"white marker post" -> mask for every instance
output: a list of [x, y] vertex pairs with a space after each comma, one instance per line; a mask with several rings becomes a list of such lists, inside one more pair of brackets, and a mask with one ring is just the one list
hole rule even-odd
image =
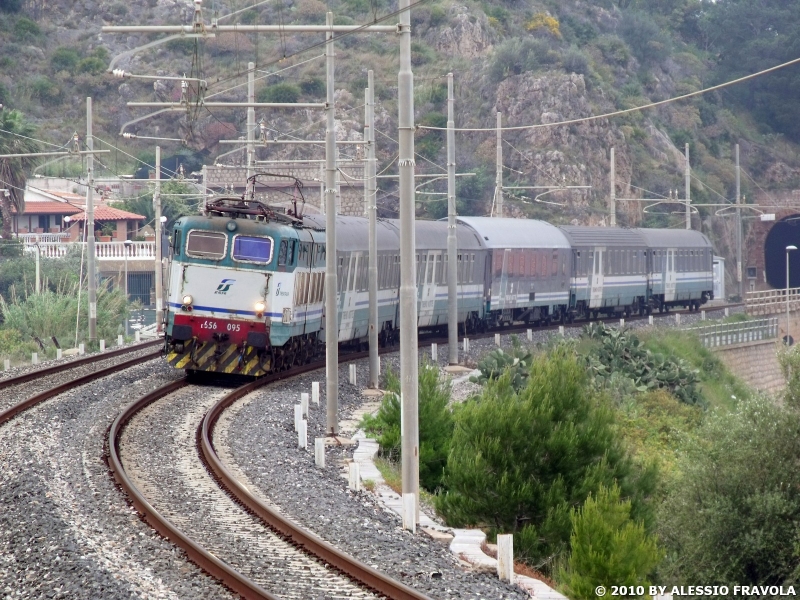
[[104, 352], [105, 350], [105, 340], [103, 339], [99, 340], [100, 352]]
[[317, 467], [321, 468], [325, 468], [325, 438], [315, 438], [315, 463]]
[[432, 343], [431, 346], [431, 359], [434, 363], [438, 361], [438, 346], [436, 343]]
[[56, 359], [60, 359], [64, 356], [63, 355], [62, 349], [58, 348], [57, 350], [56, 348]]
[[528, 341], [532, 341], [532, 329], [527, 329], [526, 333], [527, 335], [527, 339]]
[[349, 462], [348, 481], [348, 488], [356, 492], [360, 490], [360, 479], [359, 464], [355, 462]]
[[356, 366], [354, 363], [350, 363], [349, 366], [349, 380], [351, 385], [355, 386], [357, 381], [356, 374]]
[[300, 426], [300, 422], [302, 421], [302, 405], [294, 405], [294, 429], [296, 432], [299, 431]]
[[496, 346], [500, 347], [501, 345], [501, 336], [498, 332], [496, 335], [495, 333], [495, 342]]
[[514, 568], [513, 557], [513, 534], [501, 534], [497, 536], [497, 568], [498, 576], [501, 581], [507, 581], [513, 584], [514, 575], [513, 566]]
[[319, 405], [320, 397], [320, 387], [319, 382], [312, 382], [312, 401], [315, 405]]
[[298, 433], [298, 447], [301, 449], [307, 449], [307, 422], [305, 419], [301, 419], [299, 426]]
[[117, 338], [117, 346], [122, 346], [124, 343], [124, 339], [123, 335], [119, 334]]
[[301, 404], [302, 414], [304, 417], [308, 417], [309, 411], [309, 393], [301, 393]]
[[34, 352], [33, 354], [32, 352], [32, 363], [33, 365], [37, 365], [39, 362], [38, 357], [38, 353]]
[[413, 493], [404, 493], [402, 496], [402, 522], [403, 529], [409, 530], [413, 533], [416, 533], [416, 495]]
[[654, 324], [654, 317], [653, 315], [649, 315], [648, 318], [648, 324], [649, 326], [653, 326]]

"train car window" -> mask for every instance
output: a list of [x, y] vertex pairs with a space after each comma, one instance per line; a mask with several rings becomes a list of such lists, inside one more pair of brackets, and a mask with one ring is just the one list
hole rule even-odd
[[470, 270], [469, 281], [474, 283], [475, 279], [475, 254], [471, 254], [470, 259]]
[[268, 264], [272, 259], [273, 242], [270, 238], [235, 235], [233, 242], [233, 250], [232, 255], [234, 260], [242, 262], [252, 262], [262, 264]]
[[186, 252], [188, 256], [216, 260], [220, 260], [225, 256], [228, 238], [226, 234], [208, 231], [196, 230], [191, 230], [188, 235], [186, 247]]
[[552, 257], [552, 263], [551, 276], [557, 276], [558, 274], [558, 257], [557, 253], [554, 253]]
[[279, 245], [278, 262], [278, 266], [284, 266], [287, 264], [288, 246], [288, 240], [282, 240]]
[[181, 230], [178, 229], [174, 230], [172, 249], [174, 254], [179, 255], [181, 248]]

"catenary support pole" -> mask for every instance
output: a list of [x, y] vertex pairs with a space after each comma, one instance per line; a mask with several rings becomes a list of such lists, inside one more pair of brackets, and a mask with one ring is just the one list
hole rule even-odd
[[163, 319], [164, 315], [163, 308], [163, 274], [162, 251], [162, 233], [163, 225], [161, 221], [161, 149], [159, 145], [156, 148], [156, 160], [155, 187], [153, 197], [155, 234], [155, 269], [156, 331], [161, 334], [163, 328]]
[[418, 513], [419, 459], [418, 407], [418, 344], [416, 328], [417, 314], [415, 259], [415, 189], [413, 77], [411, 62], [410, 0], [399, 0], [398, 7], [400, 11], [398, 30], [400, 38], [400, 65], [398, 77], [399, 173], [400, 250], [401, 260], [400, 303], [401, 397], [401, 416], [402, 494], [414, 494], [416, 507]]
[[[255, 108], [251, 106], [247, 108], [247, 153], [246, 157], [247, 167], [247, 176], [248, 180], [254, 174], [255, 152]], [[248, 62], [248, 103], [255, 103], [255, 64], [252, 62]]]
[[[334, 33], [330, 29], [326, 34], [326, 64], [327, 94], [325, 148], [326, 152], [325, 187], [326, 237], [325, 311], [326, 373], [326, 434], [335, 436], [338, 432], [338, 346], [336, 243], [336, 183], [334, 85]], [[331, 27], [333, 23], [333, 13], [327, 12], [326, 24]]]
[[87, 240], [87, 266], [89, 329], [89, 341], [97, 340], [96, 328], [97, 324], [97, 310], [96, 289], [97, 281], [95, 247], [94, 220], [94, 202], [93, 198], [94, 186], [94, 162], [93, 153], [92, 112], [92, 97], [87, 97], [86, 104], [87, 132], [86, 139], [87, 149], [91, 152], [87, 156], [87, 195], [86, 200]]
[[685, 148], [685, 222], [685, 228], [689, 231], [691, 228], [691, 209], [690, 186], [691, 168], [689, 158], [689, 143], [685, 143]]
[[35, 278], [36, 276], [35, 285], [35, 292], [38, 296], [41, 292], [40, 259], [40, 248], [38, 242], [35, 246]]
[[365, 137], [367, 156], [365, 174], [366, 179], [365, 192], [365, 198], [369, 227], [368, 241], [369, 249], [368, 275], [369, 305], [369, 378], [368, 387], [378, 389], [380, 364], [378, 342], [378, 270], [377, 247], [377, 217], [376, 194], [376, 159], [374, 125], [374, 77], [373, 70], [368, 70], [368, 86], [365, 96]]
[[735, 144], [735, 173], [736, 195], [736, 272], [738, 291], [739, 300], [744, 300], [743, 270], [742, 259], [742, 250], [743, 240], [740, 184], [739, 144]]
[[503, 218], [503, 174], [502, 170], [503, 166], [502, 139], [502, 113], [498, 111], [496, 117], [496, 188], [495, 193], [496, 195], [497, 217]]
[[616, 219], [616, 202], [615, 179], [615, 150], [613, 146], [610, 150], [610, 172], [609, 174], [610, 188], [609, 206], [610, 226], [615, 228], [617, 224]]
[[459, 360], [458, 339], [458, 309], [457, 286], [457, 273], [456, 264], [457, 260], [456, 211], [455, 176], [454, 111], [454, 91], [453, 74], [448, 72], [448, 110], [447, 133], [447, 164], [448, 182], [447, 186], [448, 200], [447, 274], [448, 298], [448, 344], [449, 364], [457, 365]]

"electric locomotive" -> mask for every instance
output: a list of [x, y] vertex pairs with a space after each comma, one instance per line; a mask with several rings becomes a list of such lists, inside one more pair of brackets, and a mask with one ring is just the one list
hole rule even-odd
[[168, 291], [166, 332], [167, 358], [170, 365], [181, 369], [258, 376], [285, 369], [295, 363], [309, 362], [319, 350], [319, 331], [321, 326], [325, 255], [324, 233], [304, 226], [298, 218], [277, 213], [260, 202], [235, 199], [219, 199], [207, 205], [207, 215], [182, 217], [173, 226]]

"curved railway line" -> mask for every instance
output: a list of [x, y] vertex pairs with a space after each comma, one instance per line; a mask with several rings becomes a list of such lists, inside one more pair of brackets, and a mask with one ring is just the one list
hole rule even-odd
[[[429, 597], [350, 556], [301, 526], [270, 503], [264, 501], [240, 482], [217, 454], [214, 438], [215, 423], [227, 408], [262, 386], [321, 368], [324, 364], [318, 362], [251, 382], [228, 392], [217, 388], [195, 386], [185, 379], [172, 382], [146, 394], [125, 408], [109, 428], [106, 443], [106, 457], [110, 471], [137, 511], [157, 532], [183, 549], [191, 560], [231, 590], [248, 599], [274, 599], [287, 596], [287, 577], [292, 578], [300, 591], [287, 597], [305, 598], [311, 590], [326, 597], [425, 599]], [[199, 472], [208, 482], [181, 484], [199, 490], [199, 494], [223, 495], [232, 513], [213, 523], [203, 522], [188, 533], [182, 527], [187, 521], [181, 518], [175, 524], [168, 519], [172, 509], [163, 500], [182, 495], [184, 491], [168, 492], [154, 503], [147, 493], [168, 484], [163, 477], [149, 485], [142, 485], [142, 472], [131, 476], [126, 470], [126, 455], [135, 456], [133, 437], [123, 442], [133, 422], [157, 402], [179, 398], [183, 393], [191, 409], [182, 420], [186, 449], [180, 450], [196, 464], [188, 469], [197, 478]], [[12, 392], [0, 404], [0, 425], [38, 404], [74, 388], [158, 357], [160, 350], [146, 351], [163, 342], [155, 341], [70, 361], [0, 380], [0, 388]], [[245, 542], [246, 552], [235, 545], [227, 551], [218, 544], [209, 550], [207, 536], [196, 534], [214, 528], [239, 527], [238, 531], [254, 531], [252, 540]], [[524, 325], [470, 335], [474, 339], [522, 332], [532, 327]], [[31, 381], [40, 392], [20, 402], [9, 405]], [[342, 362], [363, 358], [366, 353], [343, 355]], [[152, 416], [138, 428], [142, 430], [158, 424]], [[738, 304], [706, 308], [707, 312], [720, 311]], [[537, 332], [557, 329], [558, 325], [534, 327]], [[264, 560], [265, 552], [275, 552], [279, 558]], [[647, 318], [633, 316], [625, 321], [633, 323]], [[121, 362], [116, 361], [129, 354], [139, 354]], [[616, 318], [606, 318], [599, 321], [618, 323]], [[178, 443], [176, 435], [168, 434], [171, 442]], [[585, 323], [575, 323], [564, 327], [577, 328]], [[655, 318], [673, 316], [664, 312]], [[385, 348], [383, 352], [393, 352], [397, 348]], [[249, 567], [235, 564], [250, 561]], [[251, 552], [255, 557], [241, 557]]]

